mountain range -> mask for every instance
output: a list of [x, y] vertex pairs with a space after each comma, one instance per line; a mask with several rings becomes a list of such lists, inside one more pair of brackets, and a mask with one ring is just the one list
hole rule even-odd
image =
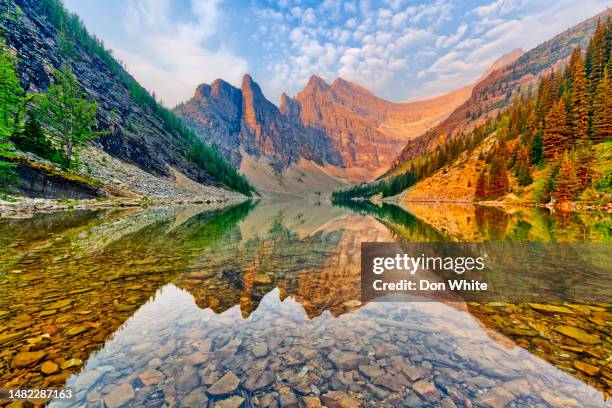
[[234, 164], [263, 193], [284, 193], [302, 195], [306, 192], [329, 192], [349, 185], [373, 180], [383, 175], [396, 174], [403, 171], [402, 164], [433, 150], [437, 145], [472, 129], [510, 104], [514, 97], [535, 83], [540, 76], [564, 64], [575, 46], [579, 44], [585, 46], [599, 19], [610, 13], [604, 12], [567, 30], [526, 53], [518, 48], [500, 57], [475, 83], [436, 98], [406, 103], [394, 103], [378, 97], [358, 84], [339, 78], [330, 84], [314, 74], [304, 88], [293, 97], [283, 94], [278, 108], [267, 99], [251, 77], [245, 74], [240, 90], [221, 80], [198, 86], [192, 99], [175, 107], [175, 112], [202, 138], [215, 146], [220, 153]]
[[[260, 192], [300, 194], [306, 191], [329, 192], [352, 183], [366, 181], [383, 173], [406, 143], [438, 123], [469, 98], [473, 84], [435, 98], [407, 103], [394, 103], [378, 97], [358, 84], [339, 78], [328, 84], [324, 79], [313, 75], [303, 90], [293, 97], [283, 93], [278, 107], [265, 98], [258, 84], [248, 75], [244, 75], [240, 89], [219, 78], [211, 84], [200, 84], [190, 100], [177, 106], [174, 110], [203, 140], [212, 145], [254, 183]], [[497, 65], [513, 57], [514, 53], [497, 61]]]

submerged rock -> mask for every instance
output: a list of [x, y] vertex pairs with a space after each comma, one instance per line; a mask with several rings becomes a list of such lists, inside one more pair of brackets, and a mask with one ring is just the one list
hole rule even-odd
[[41, 366], [41, 372], [44, 374], [49, 375], [54, 374], [59, 371], [59, 365], [52, 361], [45, 361]]
[[581, 343], [591, 345], [598, 344], [602, 341], [597, 337], [592, 335], [579, 328], [572, 326], [564, 325], [560, 325], [555, 327], [555, 331], [556, 331]]
[[64, 371], [57, 374], [56, 374], [46, 377], [46, 381], [48, 384], [55, 385], [63, 385], [70, 376], [71, 375], [68, 371]]
[[104, 398], [104, 402], [108, 408], [118, 408], [126, 404], [133, 399], [135, 395], [132, 387], [129, 383], [125, 382], [112, 388], [111, 392]]
[[317, 397], [310, 396], [306, 396], [301, 398], [301, 405], [305, 408], [322, 408], [321, 400]]
[[410, 381], [416, 381], [424, 377], [426, 373], [423, 369], [415, 366], [413, 365], [407, 364], [402, 367], [402, 371]]
[[61, 366], [62, 369], [65, 369], [73, 367], [78, 367], [82, 365], [83, 363], [84, 362], [80, 359], [76, 358], [72, 358], [62, 363]]
[[457, 408], [457, 407], [453, 400], [449, 397], [446, 397], [441, 401], [440, 406], [442, 408]]
[[600, 368], [584, 362], [580, 361], [576, 361], [575, 360], [574, 365], [578, 370], [584, 372], [590, 376], [594, 376], [598, 374], [600, 370]]
[[422, 398], [430, 402], [437, 402], [440, 398], [440, 394], [433, 383], [425, 380], [420, 380], [412, 385], [413, 390]]
[[198, 388], [193, 391], [181, 400], [181, 407], [186, 408], [198, 408], [205, 407], [208, 402], [208, 397], [203, 389]]
[[508, 391], [499, 387], [497, 387], [490, 390], [484, 394], [480, 396], [478, 400], [478, 404], [486, 407], [495, 408], [504, 408], [509, 403], [515, 399], [514, 395]]
[[148, 369], [140, 374], [138, 378], [140, 379], [143, 384], [147, 386], [157, 384], [160, 382], [163, 376], [159, 371], [152, 369]]
[[215, 408], [238, 408], [242, 405], [245, 400], [243, 397], [239, 396], [233, 396], [233, 397], [223, 400], [219, 401], [215, 404]]
[[86, 331], [88, 327], [84, 326], [76, 326], [71, 328], [65, 333], [70, 337], [78, 335]]
[[382, 376], [385, 372], [378, 367], [373, 365], [360, 365], [358, 368], [360, 372], [369, 378], [372, 379]]
[[195, 352], [190, 355], [184, 360], [186, 364], [194, 366], [198, 366], [198, 365], [202, 364], [208, 360], [208, 356], [198, 351], [196, 352]]
[[21, 352], [14, 356], [12, 363], [12, 366], [16, 368], [24, 368], [29, 367], [34, 365], [46, 357], [47, 353], [44, 351], [37, 351], [33, 352]]
[[355, 353], [351, 352], [346, 352], [335, 350], [328, 355], [328, 357], [337, 368], [341, 370], [355, 369], [361, 364], [367, 361], [365, 357]]
[[560, 306], [548, 304], [528, 303], [531, 308], [540, 312], [549, 313], [574, 314], [576, 313], [574, 311], [564, 306]]
[[299, 402], [296, 396], [292, 393], [287, 393], [289, 394], [285, 394], [281, 395], [280, 400], [280, 407], [283, 408], [299, 408]]
[[272, 371], [265, 371], [259, 375], [259, 372], [249, 372], [247, 375], [247, 379], [244, 384], [244, 388], [251, 392], [255, 392], [256, 391], [267, 387], [274, 383], [276, 377]]
[[353, 398], [347, 394], [343, 392], [337, 391], [332, 391], [323, 395], [321, 399], [324, 405], [329, 408], [354, 408], [362, 406], [361, 402]]
[[209, 395], [216, 396], [221, 396], [228, 395], [233, 393], [237, 390], [240, 383], [240, 379], [231, 371], [229, 371], [222, 377], [211, 386], [207, 391]]
[[268, 345], [265, 343], [257, 343], [253, 348], [252, 350], [255, 357], [259, 358], [267, 356], [268, 352]]

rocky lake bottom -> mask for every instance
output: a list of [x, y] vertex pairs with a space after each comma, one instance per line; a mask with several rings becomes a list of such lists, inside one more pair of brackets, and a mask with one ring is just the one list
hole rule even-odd
[[360, 242], [486, 240], [556, 241], [563, 239], [610, 242], [610, 214], [558, 215], [531, 209], [510, 213], [483, 211], [473, 207], [401, 210], [396, 207], [344, 208], [322, 203], [307, 205], [290, 202], [246, 203], [222, 209], [202, 206], [64, 212], [0, 221], [0, 386], [9, 388], [74, 387], [77, 397], [70, 402], [50, 401], [49, 406], [136, 407], [401, 407], [405, 406], [478, 407], [598, 407], [608, 405], [612, 386], [610, 303], [412, 302], [360, 302]]

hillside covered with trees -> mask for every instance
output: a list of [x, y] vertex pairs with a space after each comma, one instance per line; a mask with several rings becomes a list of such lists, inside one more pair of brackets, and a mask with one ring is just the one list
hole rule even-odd
[[134, 165], [155, 176], [173, 179], [172, 167], [199, 183], [224, 186], [250, 196], [253, 190], [248, 181], [182, 123], [172, 112], [165, 108], [127, 72], [124, 66], [106, 49], [101, 41], [88, 33], [78, 16], [68, 13], [60, 0], [44, 0], [32, 2], [14, 0], [3, 2], [0, 8], [0, 34], [2, 41], [0, 52], [0, 101], [2, 99], [0, 145], [2, 183], [5, 190], [18, 182], [12, 168], [15, 155], [13, 151], [29, 152], [68, 171], [78, 172], [80, 167], [79, 153], [92, 142], [114, 157]]
[[514, 191], [520, 196], [529, 193], [535, 202], [563, 205], [576, 200], [589, 201], [606, 198], [612, 191], [610, 171], [596, 171], [597, 156], [609, 150], [612, 139], [612, 64], [610, 56], [612, 45], [612, 23], [609, 19], [600, 24], [584, 53], [580, 46], [575, 48], [568, 64], [563, 68], [546, 75], [541, 79], [535, 93], [516, 98], [513, 104], [498, 120], [497, 143], [487, 156], [476, 185], [475, 200], [502, 199], [510, 190], [510, 176], [518, 187]]
[[[384, 197], [395, 195], [416, 184], [429, 178], [438, 190], [447, 192], [460, 185], [449, 185], [443, 176], [452, 170], [459, 175], [457, 181], [472, 193], [469, 201], [486, 201], [511, 199], [521, 202], [566, 206], [575, 201], [599, 205], [608, 203], [612, 189], [612, 177], [609, 166], [612, 147], [612, 100], [611, 75], [612, 23], [609, 19], [600, 22], [586, 49], [575, 47], [567, 64], [563, 67], [543, 75], [534, 89], [528, 89], [514, 99], [510, 105], [495, 116], [476, 126], [471, 131], [456, 138], [442, 141], [434, 151], [411, 160], [402, 165], [402, 173], [383, 178], [374, 183], [365, 184], [334, 194], [336, 200], [370, 197], [380, 193]], [[479, 171], [474, 175], [467, 171], [466, 163], [470, 163]], [[432, 195], [431, 200], [445, 200], [439, 195]], [[427, 195], [429, 191], [420, 195], [420, 200]]]

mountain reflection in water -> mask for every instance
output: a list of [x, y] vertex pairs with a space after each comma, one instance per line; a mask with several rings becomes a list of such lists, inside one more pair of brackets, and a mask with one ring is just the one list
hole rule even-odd
[[[360, 303], [360, 245], [361, 241], [528, 240], [552, 241], [565, 239], [603, 241], [610, 240], [610, 215], [596, 213], [561, 216], [527, 209], [511, 212], [462, 206], [435, 209], [431, 205], [410, 207], [410, 213], [389, 205], [347, 209], [323, 203], [278, 202], [258, 204], [245, 203], [229, 208], [178, 207], [135, 210], [40, 214], [25, 220], [0, 220], [0, 330], [2, 386], [77, 386], [79, 401], [65, 405], [150, 406], [204, 406], [223, 399], [264, 406], [301, 397], [326, 395], [349, 403], [407, 406], [438, 403], [446, 398], [458, 405], [485, 405], [493, 401], [512, 401], [521, 406], [551, 405], [602, 406], [609, 385], [606, 361], [610, 355], [608, 311], [600, 305], [572, 305], [562, 317], [520, 304]], [[553, 331], [562, 322], [579, 327], [598, 342], [588, 345]], [[577, 360], [598, 369], [592, 376], [575, 366]]]

